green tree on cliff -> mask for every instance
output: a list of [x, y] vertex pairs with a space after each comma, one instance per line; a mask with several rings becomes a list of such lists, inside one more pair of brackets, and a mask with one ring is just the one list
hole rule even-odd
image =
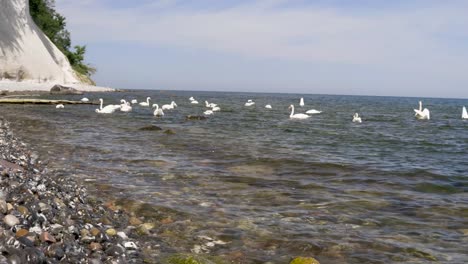
[[84, 57], [86, 50], [86, 46], [82, 46], [76, 45], [72, 50], [71, 43], [70, 34], [66, 27], [65, 17], [59, 14], [55, 10], [55, 0], [29, 0], [30, 6], [30, 13], [36, 24], [59, 49], [65, 54], [74, 70], [79, 73], [88, 77], [88, 78], [97, 71], [97, 70], [84, 62]]

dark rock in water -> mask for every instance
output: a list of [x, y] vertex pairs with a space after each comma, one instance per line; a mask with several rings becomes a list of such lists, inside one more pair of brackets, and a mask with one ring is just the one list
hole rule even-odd
[[170, 135], [176, 134], [174, 130], [170, 129], [166, 129], [164, 132], [165, 134]]
[[81, 92], [73, 88], [60, 85], [57, 84], [53, 86], [50, 91], [51, 94], [83, 94], [83, 92]]
[[186, 120], [205, 120], [208, 119], [204, 116], [190, 115], [189, 115], [187, 117], [186, 115]]
[[145, 131], [161, 131], [162, 129], [162, 128], [155, 125], [151, 125], [149, 126], [143, 127], [138, 130]]

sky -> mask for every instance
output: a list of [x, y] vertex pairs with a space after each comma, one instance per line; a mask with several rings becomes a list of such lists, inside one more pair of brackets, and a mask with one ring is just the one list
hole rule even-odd
[[99, 85], [131, 89], [186, 90], [296, 93], [468, 98], [468, 1], [460, 0], [308, 0], [206, 0], [190, 1], [168, 0], [56, 0], [56, 10], [66, 17], [73, 43], [87, 46], [86, 61], [99, 69], [94, 78]]

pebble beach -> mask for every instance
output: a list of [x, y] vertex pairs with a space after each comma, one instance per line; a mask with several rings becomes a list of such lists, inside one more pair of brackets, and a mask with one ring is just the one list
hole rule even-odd
[[54, 175], [48, 172], [47, 168], [41, 161], [38, 155], [28, 150], [27, 146], [12, 134], [8, 121], [0, 118], [0, 169], [1, 173], [0, 184], [0, 211], [2, 220], [0, 227], [0, 263], [143, 263], [143, 256], [140, 249], [140, 242], [133, 238], [145, 226], [142, 221], [125, 213], [117, 208], [113, 210], [96, 199], [89, 196], [86, 188], [65, 175]]

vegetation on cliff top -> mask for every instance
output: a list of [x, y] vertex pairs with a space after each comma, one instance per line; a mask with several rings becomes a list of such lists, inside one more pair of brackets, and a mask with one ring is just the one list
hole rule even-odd
[[86, 51], [86, 46], [81, 46], [77, 45], [72, 48], [71, 44], [70, 33], [66, 28], [66, 18], [55, 11], [55, 0], [29, 0], [30, 6], [30, 13], [36, 24], [48, 37], [67, 57], [71, 65], [81, 80], [84, 81], [82, 77], [88, 78], [92, 82], [89, 78], [96, 72], [95, 68], [84, 62], [84, 59]]

